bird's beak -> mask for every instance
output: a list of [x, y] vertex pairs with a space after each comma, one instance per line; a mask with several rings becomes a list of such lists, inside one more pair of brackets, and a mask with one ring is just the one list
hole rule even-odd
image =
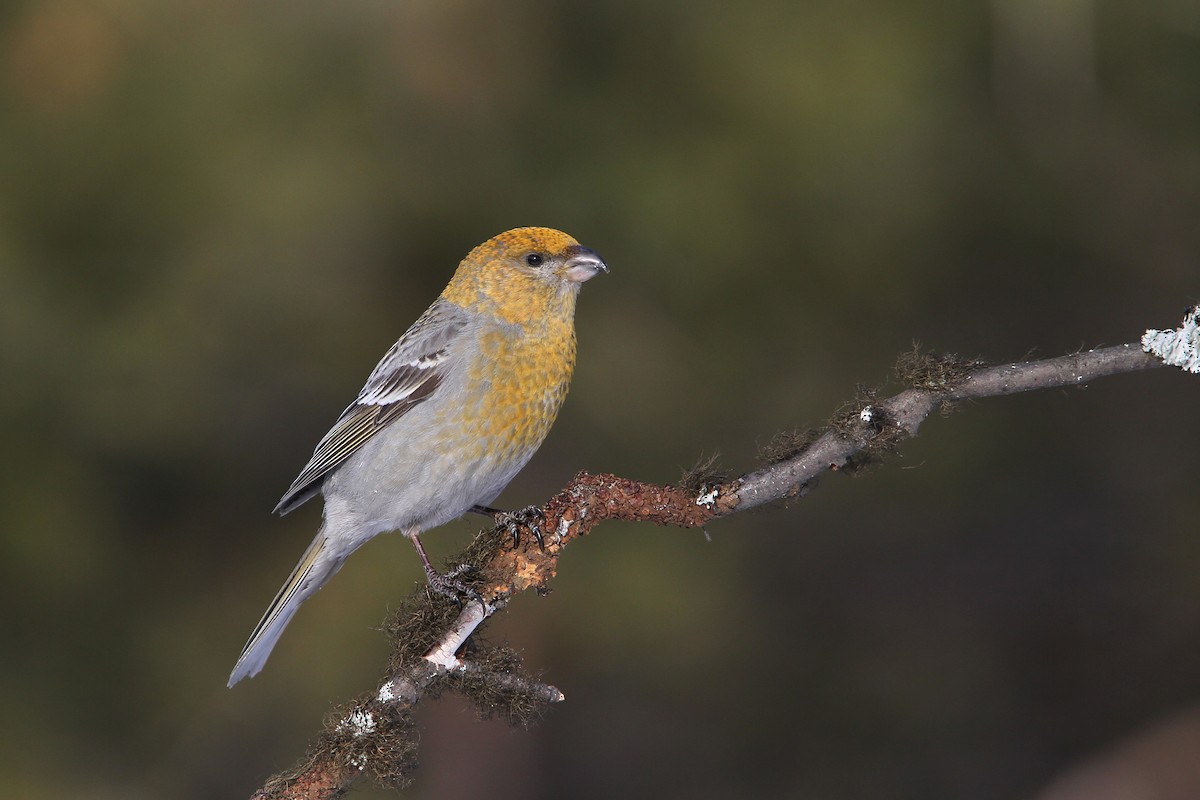
[[572, 253], [565, 263], [563, 273], [567, 280], [577, 283], [582, 283], [590, 279], [602, 271], [606, 273], [609, 271], [603, 260], [592, 251], [581, 246], [571, 247]]

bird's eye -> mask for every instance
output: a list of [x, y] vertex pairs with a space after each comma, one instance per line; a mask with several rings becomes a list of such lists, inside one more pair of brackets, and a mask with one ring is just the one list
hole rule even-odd
[[530, 266], [536, 267], [541, 265], [545, 258], [539, 253], [530, 253], [525, 258], [526, 263]]

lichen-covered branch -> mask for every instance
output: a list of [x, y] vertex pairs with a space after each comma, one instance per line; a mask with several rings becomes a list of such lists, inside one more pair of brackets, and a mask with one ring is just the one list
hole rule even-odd
[[[304, 762], [265, 785], [254, 798], [330, 798], [339, 796], [364, 772], [384, 785], [403, 786], [412, 778], [417, 744], [410, 713], [423, 696], [451, 688], [468, 696], [485, 715], [502, 715], [519, 723], [529, 722], [564, 696], [556, 688], [522, 672], [520, 661], [510, 650], [485, 643], [478, 633], [514, 594], [530, 589], [542, 591], [556, 574], [559, 555], [568, 544], [606, 520], [645, 521], [668, 526], [698, 527], [724, 516], [806, 493], [826, 471], [845, 471], [897, 448], [931, 413], [961, 401], [1047, 388], [1082, 385], [1109, 375], [1163, 366], [1163, 361], [1133, 343], [1049, 359], [994, 366], [949, 357], [909, 354], [897, 364], [897, 374], [910, 387], [883, 401], [868, 391], [836, 414], [825, 429], [784, 438], [772, 448], [768, 465], [732, 480], [697, 473], [686, 481], [686, 487], [649, 484], [608, 474], [581, 473], [546, 504], [541, 528], [543, 547], [529, 534], [516, 543], [503, 529], [483, 533], [460, 559], [471, 566], [470, 583], [479, 596], [458, 607], [423, 590], [396, 611], [387, 628], [395, 649], [379, 689], [334, 712]], [[1187, 360], [1187, 346], [1172, 340], [1167, 347]]]
[[786, 458], [742, 477], [732, 488], [732, 499], [726, 494], [725, 499], [736, 511], [749, 509], [786, 497], [795, 497], [824, 472], [852, 467], [854, 457], [895, 446], [897, 438], [916, 435], [921, 423], [935, 410], [956, 402], [1041, 389], [1082, 385], [1109, 375], [1163, 366], [1162, 362], [1134, 343], [1049, 359], [988, 366], [926, 356], [915, 363], [898, 365], [898, 370], [916, 385], [882, 402], [864, 403], [848, 418], [834, 424], [814, 442]]

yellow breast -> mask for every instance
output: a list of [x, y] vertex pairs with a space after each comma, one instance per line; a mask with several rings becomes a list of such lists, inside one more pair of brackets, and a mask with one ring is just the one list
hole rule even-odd
[[481, 388], [479, 404], [471, 415], [473, 437], [480, 448], [494, 458], [520, 458], [536, 449], [546, 437], [566, 396], [575, 362], [575, 337], [572, 321], [552, 321], [543, 328], [519, 331], [499, 327], [482, 333], [479, 357], [472, 366], [468, 382]]

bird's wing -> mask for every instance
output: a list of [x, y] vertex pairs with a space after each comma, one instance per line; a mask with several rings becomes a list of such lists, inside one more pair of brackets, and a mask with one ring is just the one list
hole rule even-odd
[[319, 443], [309, 461], [275, 508], [276, 513], [285, 514], [307, 500], [319, 490], [322, 479], [386, 426], [432, 395], [452, 368], [451, 345], [467, 325], [467, 314], [461, 308], [439, 299], [421, 316], [387, 353], [373, 371], [356, 399]]

